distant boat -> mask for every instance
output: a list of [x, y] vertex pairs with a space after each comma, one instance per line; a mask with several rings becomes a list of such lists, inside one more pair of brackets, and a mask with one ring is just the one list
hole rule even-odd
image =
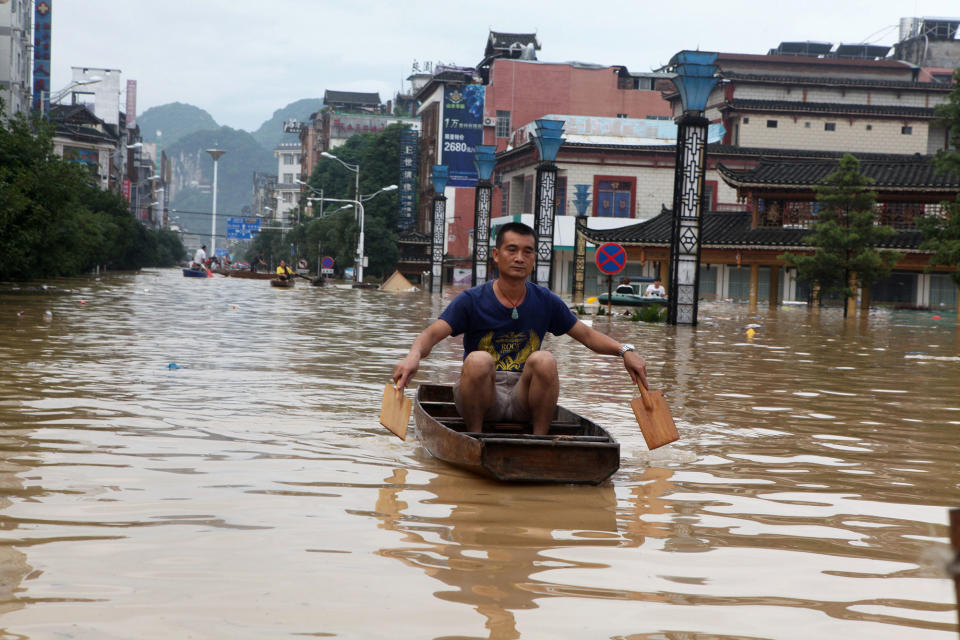
[[294, 288], [294, 278], [290, 277], [285, 279], [275, 278], [270, 280], [270, 284], [274, 287], [287, 288]]
[[204, 278], [213, 277], [211, 272], [206, 270], [187, 268], [183, 268], [182, 271], [184, 277], [189, 277]]

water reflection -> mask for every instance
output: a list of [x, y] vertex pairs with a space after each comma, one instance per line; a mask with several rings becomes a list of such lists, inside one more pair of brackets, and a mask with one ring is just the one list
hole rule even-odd
[[[430, 458], [415, 440], [398, 442], [376, 423], [377, 402], [393, 364], [449, 298], [331, 288], [272, 289], [261, 282], [182, 278], [177, 271], [59, 281], [59, 292], [0, 293], [0, 438], [0, 524], [4, 529], [0, 569], [2, 628], [11, 636], [46, 638], [72, 632], [77, 637], [383, 637], [386, 619], [395, 638], [932, 638], [956, 637], [952, 585], [941, 570], [947, 559], [946, 511], [960, 497], [960, 339], [953, 315], [878, 310], [851, 323], [834, 310], [781, 309], [750, 314], [745, 306], [706, 304], [696, 330], [648, 325], [619, 318], [593, 318], [596, 327], [640, 348], [648, 360], [652, 385], [666, 391], [682, 440], [655, 452], [647, 451], [628, 405], [634, 393], [618, 360], [593, 356], [567, 338], [548, 339], [561, 364], [562, 404], [603, 424], [621, 443], [621, 470], [603, 487], [508, 487], [467, 475]], [[459, 369], [460, 347], [453, 339], [436, 347], [416, 382], [451, 383]]]

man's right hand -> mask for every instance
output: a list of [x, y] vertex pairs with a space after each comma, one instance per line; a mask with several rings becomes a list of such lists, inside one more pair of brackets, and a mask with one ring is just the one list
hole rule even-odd
[[403, 389], [409, 382], [417, 372], [419, 367], [419, 358], [409, 353], [408, 356], [395, 365], [392, 379], [398, 388]]

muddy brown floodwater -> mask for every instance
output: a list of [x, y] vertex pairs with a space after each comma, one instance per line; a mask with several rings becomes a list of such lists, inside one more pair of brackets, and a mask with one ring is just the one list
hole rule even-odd
[[[262, 281], [184, 278], [175, 270], [50, 282], [71, 292], [3, 289], [0, 299], [0, 637], [39, 639], [288, 638], [589, 638], [702, 640], [727, 638], [948, 640], [958, 633], [953, 588], [943, 569], [948, 559], [948, 507], [960, 506], [960, 346], [955, 314], [874, 310], [865, 321], [845, 322], [836, 311], [789, 307], [752, 314], [743, 305], [705, 304], [695, 330], [594, 317], [594, 326], [638, 347], [648, 360], [651, 385], [666, 391], [682, 440], [652, 453], [647, 450], [628, 404], [634, 392], [618, 359], [594, 355], [566, 337], [546, 340], [561, 363], [561, 403], [605, 425], [622, 444], [622, 467], [605, 486], [509, 486], [474, 477], [431, 458], [413, 436], [402, 443], [378, 425], [382, 386], [418, 331], [449, 301], [449, 297], [302, 286], [286, 291]], [[453, 382], [461, 347], [448, 339], [425, 361], [416, 382]]]

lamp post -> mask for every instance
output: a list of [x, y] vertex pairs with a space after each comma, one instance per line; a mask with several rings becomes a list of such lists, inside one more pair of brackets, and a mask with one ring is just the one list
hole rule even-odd
[[475, 190], [474, 240], [472, 268], [472, 287], [485, 283], [488, 279], [488, 262], [492, 192], [492, 186], [490, 179], [495, 163], [495, 157], [496, 145], [477, 145], [474, 158], [474, 162], [477, 170], [478, 180]]
[[359, 191], [359, 174], [360, 168], [359, 164], [351, 164], [346, 162], [334, 155], [324, 151], [320, 155], [325, 158], [336, 160], [347, 169], [355, 173], [355, 187], [354, 200], [359, 200], [360, 196]]
[[558, 120], [540, 119], [535, 121], [536, 129], [532, 137], [540, 160], [537, 167], [537, 177], [534, 228], [537, 235], [537, 249], [534, 283], [551, 288], [552, 282], [554, 219], [556, 202], [556, 189], [557, 168], [554, 162], [560, 147], [565, 140], [562, 136], [564, 122]]
[[295, 179], [295, 182], [308, 189], [315, 194], [319, 194], [319, 198], [307, 198], [308, 203], [310, 203], [312, 209], [312, 203], [315, 201], [320, 201], [320, 212], [323, 213], [324, 199], [324, 194], [323, 189], [317, 190], [307, 183], [299, 179]]
[[433, 214], [431, 230], [431, 267], [430, 292], [442, 293], [443, 259], [445, 248], [445, 208], [446, 200], [444, 192], [449, 176], [449, 167], [442, 165], [432, 165], [432, 180], [434, 188], [433, 205]]
[[363, 195], [358, 199], [353, 200], [349, 199], [325, 198], [325, 201], [347, 203], [348, 206], [353, 205], [359, 209], [360, 227], [358, 242], [357, 253], [356, 279], [358, 284], [363, 284], [364, 250], [364, 210], [363, 203], [372, 199], [381, 193], [397, 190], [397, 185], [389, 185], [371, 194]]
[[575, 268], [574, 275], [573, 300], [574, 304], [583, 304], [584, 298], [586, 239], [582, 232], [587, 228], [587, 209], [591, 202], [588, 198], [588, 192], [591, 185], [585, 184], [574, 185], [576, 193], [573, 203], [577, 211], [575, 240], [574, 263]]
[[215, 256], [216, 234], [217, 200], [218, 164], [219, 158], [227, 151], [219, 149], [207, 149], [206, 151], [213, 159], [213, 177], [212, 212], [211, 241], [211, 257]]
[[669, 65], [677, 75], [673, 80], [682, 101], [682, 114], [676, 121], [678, 126], [675, 168], [672, 230], [669, 269], [667, 323], [675, 325], [680, 324], [697, 325], [701, 240], [701, 224], [706, 163], [706, 145], [709, 120], [704, 117], [707, 99], [716, 83], [716, 52], [681, 51], [672, 58]]

